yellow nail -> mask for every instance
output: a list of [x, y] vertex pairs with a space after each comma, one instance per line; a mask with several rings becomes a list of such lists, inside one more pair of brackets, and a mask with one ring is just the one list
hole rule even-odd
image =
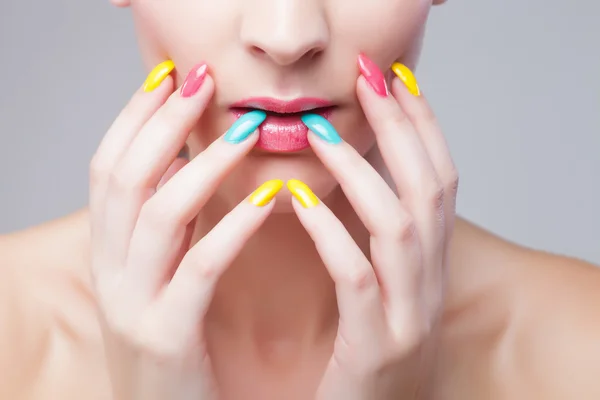
[[275, 196], [279, 192], [283, 186], [283, 181], [278, 179], [273, 179], [275, 180], [270, 180], [264, 183], [253, 192], [249, 198], [249, 201], [254, 205], [260, 207], [267, 205]]
[[420, 96], [421, 93], [416, 79], [414, 75], [410, 69], [404, 65], [397, 62], [392, 65], [391, 69], [406, 86], [411, 94], [415, 96]]
[[161, 63], [156, 66], [148, 75], [144, 84], [143, 89], [146, 92], [150, 92], [156, 89], [171, 72], [175, 68], [175, 64], [170, 60]]
[[287, 180], [287, 186], [290, 191], [294, 196], [301, 204], [305, 208], [309, 208], [318, 205], [319, 201], [317, 197], [308, 186], [304, 183], [300, 181], [295, 179]]

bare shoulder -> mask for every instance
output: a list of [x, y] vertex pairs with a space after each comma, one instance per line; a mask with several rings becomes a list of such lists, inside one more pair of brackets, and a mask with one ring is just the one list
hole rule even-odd
[[525, 251], [517, 266], [521, 266], [519, 291], [520, 307], [515, 309], [515, 325], [519, 327], [515, 342], [515, 354], [520, 361], [531, 384], [538, 384], [537, 389], [532, 392], [538, 398], [551, 399], [600, 399], [600, 381], [597, 376], [600, 369], [600, 268], [582, 260], [536, 251]]
[[[463, 279], [466, 297], [452, 307], [448, 317], [452, 321], [449, 338], [448, 362], [465, 363], [464, 370], [470, 371], [470, 376], [450, 374], [455, 382], [478, 382], [479, 395], [491, 399], [510, 399], [525, 398], [551, 400], [600, 398], [600, 381], [597, 377], [600, 370], [600, 268], [586, 261], [522, 247], [501, 238], [465, 221], [459, 221], [458, 226], [458, 241], [455, 258], [463, 264], [468, 263], [469, 267], [455, 267], [459, 279]], [[461, 388], [452, 383], [455, 392], [464, 394], [465, 383]]]
[[65, 393], [85, 393], [84, 385], [104, 378], [99, 331], [94, 312], [94, 297], [90, 289], [87, 270], [89, 239], [86, 210], [82, 210], [62, 218], [0, 237], [0, 370], [8, 372], [0, 375], [0, 398], [24, 399], [71, 398]]
[[81, 262], [87, 262], [89, 251], [89, 226], [87, 209], [82, 209], [71, 214], [34, 226], [12, 233], [0, 236], [0, 265], [10, 265], [14, 268], [22, 269], [41, 268], [68, 270], [78, 273], [83, 270]]

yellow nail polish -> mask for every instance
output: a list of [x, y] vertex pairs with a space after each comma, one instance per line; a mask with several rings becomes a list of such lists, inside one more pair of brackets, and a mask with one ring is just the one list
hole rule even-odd
[[391, 69], [406, 86], [411, 94], [415, 96], [420, 96], [421, 93], [416, 79], [414, 75], [410, 69], [404, 65], [397, 62], [392, 65]]
[[283, 181], [278, 179], [273, 179], [275, 180], [270, 180], [264, 183], [259, 187], [250, 195], [249, 200], [253, 205], [260, 207], [267, 205], [275, 196], [279, 192], [283, 186]]
[[308, 208], [313, 207], [319, 204], [318, 198], [306, 184], [296, 179], [292, 179], [287, 182], [287, 186], [290, 191], [294, 196], [301, 204], [304, 208]]
[[156, 89], [171, 72], [175, 68], [175, 64], [170, 60], [163, 62], [159, 64], [149, 73], [143, 86], [143, 90], [146, 92], [150, 92]]

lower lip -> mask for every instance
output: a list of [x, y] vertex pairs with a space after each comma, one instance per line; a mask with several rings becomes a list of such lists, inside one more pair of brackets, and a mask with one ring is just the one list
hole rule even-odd
[[[272, 152], [297, 152], [310, 147], [307, 136], [308, 134], [308, 129], [301, 119], [301, 113], [286, 116], [282, 115], [276, 115], [268, 113], [266, 119], [259, 127], [259, 139], [255, 147]], [[329, 120], [332, 109], [320, 109], [313, 112]], [[235, 110], [233, 112], [237, 119], [249, 111]]]

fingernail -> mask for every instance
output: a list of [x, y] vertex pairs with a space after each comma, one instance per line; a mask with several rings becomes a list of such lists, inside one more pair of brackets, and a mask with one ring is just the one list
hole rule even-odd
[[305, 114], [301, 116], [302, 122], [314, 133], [320, 138], [325, 141], [332, 144], [337, 144], [342, 142], [341, 138], [329, 121], [325, 118], [317, 114]]
[[396, 75], [405, 85], [411, 94], [415, 96], [420, 96], [421, 92], [416, 79], [414, 75], [410, 69], [403, 64], [397, 62], [392, 65], [391, 69]]
[[268, 204], [275, 196], [279, 192], [283, 186], [283, 181], [278, 179], [274, 179], [264, 183], [253, 192], [249, 198], [249, 200], [254, 206], [262, 207]]
[[237, 144], [243, 142], [251, 133], [255, 131], [258, 127], [266, 118], [266, 112], [258, 110], [253, 110], [243, 115], [235, 121], [226, 133], [224, 137], [224, 140], [230, 143]]
[[301, 204], [304, 208], [308, 208], [313, 207], [319, 204], [318, 198], [306, 184], [300, 181], [295, 179], [287, 180], [287, 187], [293, 195]]
[[156, 66], [148, 75], [144, 84], [143, 89], [146, 92], [150, 92], [156, 89], [171, 72], [175, 68], [175, 64], [170, 60], [161, 63]]
[[205, 79], [208, 67], [205, 63], [201, 63], [192, 68], [188, 74], [181, 88], [181, 96], [185, 98], [190, 97], [197, 93]]
[[384, 76], [382, 72], [378, 66], [370, 59], [365, 55], [361, 53], [358, 57], [358, 62], [361, 74], [362, 74], [373, 89], [377, 94], [383, 97], [387, 97], [389, 93], [387, 87]]

